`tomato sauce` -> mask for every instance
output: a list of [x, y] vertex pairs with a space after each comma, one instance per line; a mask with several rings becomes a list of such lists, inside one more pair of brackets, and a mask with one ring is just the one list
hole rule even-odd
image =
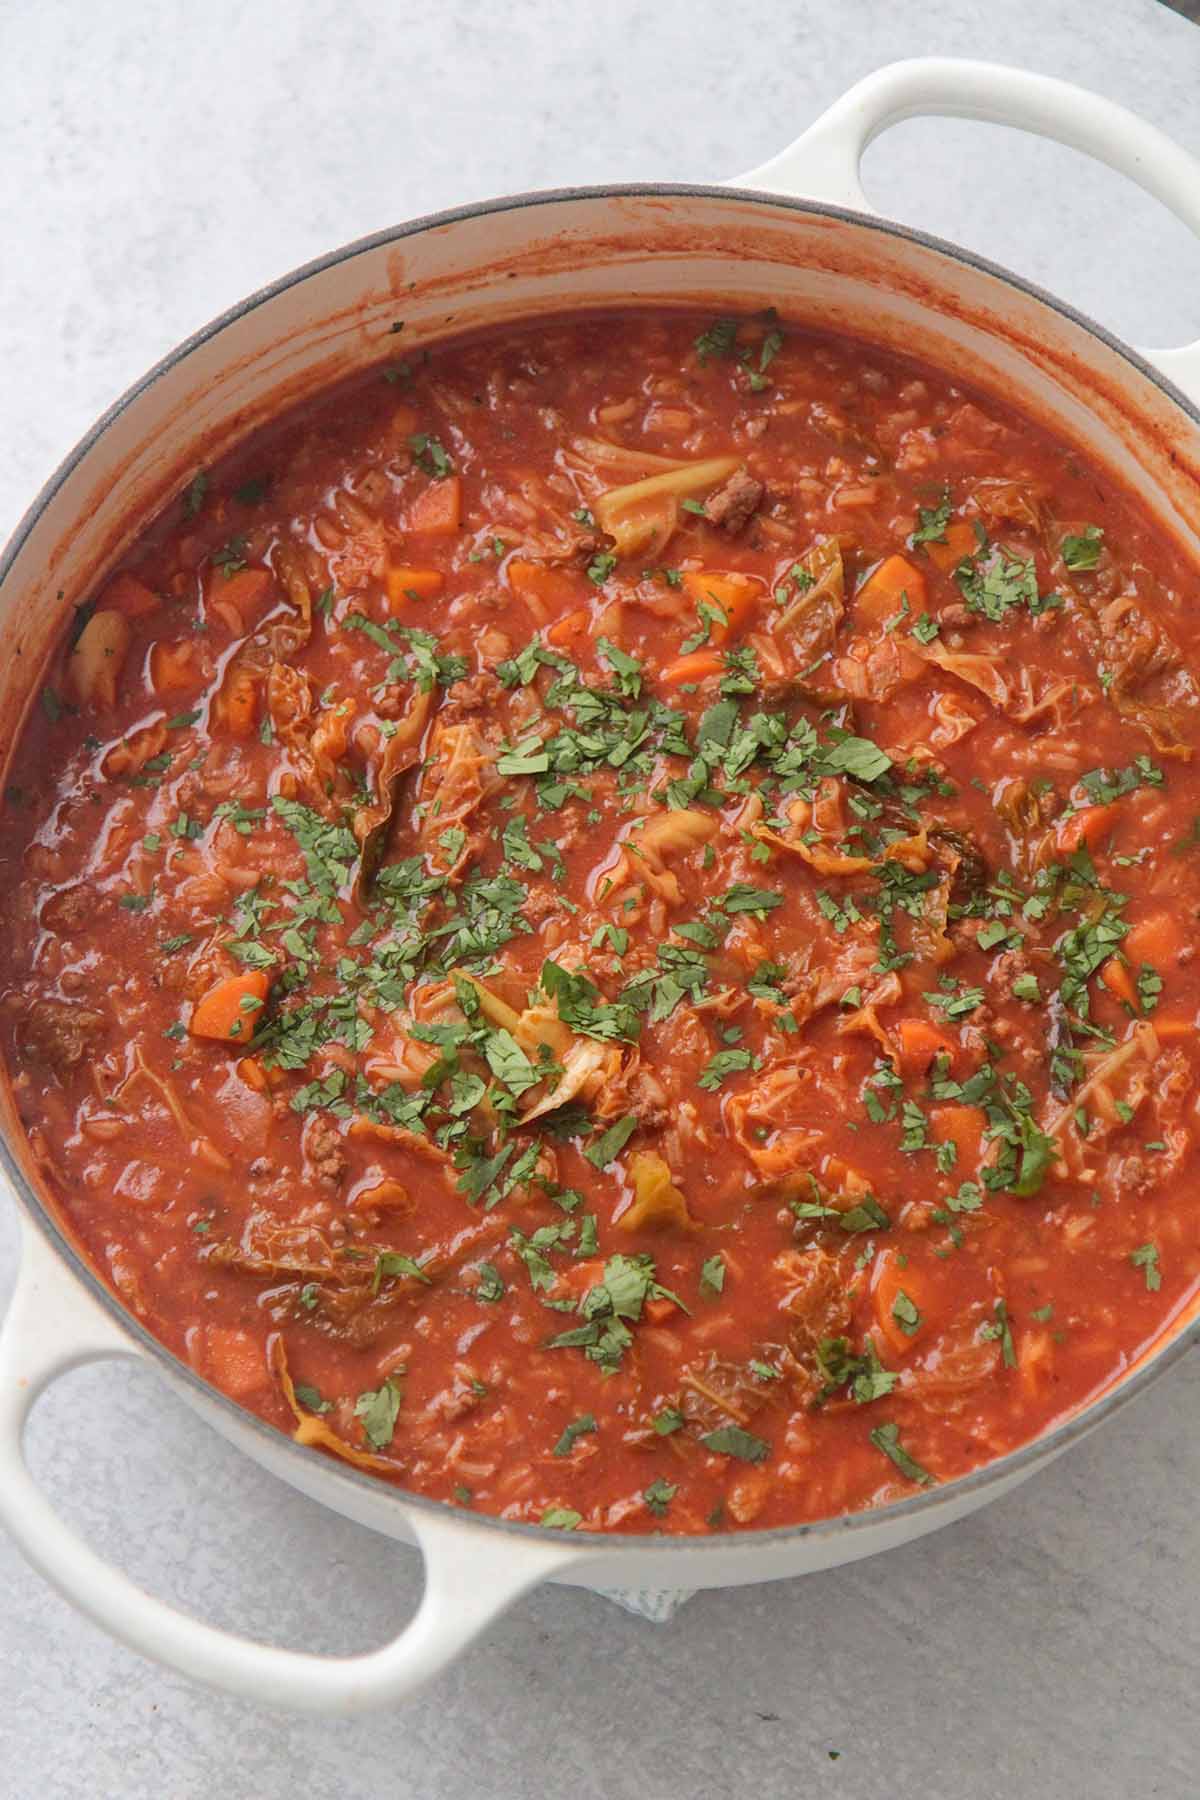
[[421, 1493], [551, 1528], [698, 1533], [793, 1523], [876, 1505], [962, 1474], [1027, 1441], [1113, 1382], [1193, 1295], [1200, 1275], [1195, 1149], [1200, 845], [1194, 570], [1109, 477], [1026, 419], [928, 368], [779, 321], [643, 314], [548, 322], [404, 358], [289, 415], [196, 479], [76, 611], [15, 751], [1, 818], [0, 1032], [18, 1109], [43, 1181], [122, 1304], [203, 1377], [299, 1441]]

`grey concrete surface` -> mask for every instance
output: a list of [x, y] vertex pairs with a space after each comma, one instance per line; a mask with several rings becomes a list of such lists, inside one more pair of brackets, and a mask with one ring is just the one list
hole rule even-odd
[[[405, 1711], [348, 1725], [301, 1722], [198, 1692], [116, 1647], [67, 1609], [0, 1541], [0, 1795], [5, 1800], [558, 1800], [682, 1800], [686, 1796], [868, 1800], [1190, 1800], [1200, 1786], [1200, 1431], [1200, 1363], [1194, 1358], [1054, 1469], [975, 1519], [881, 1560], [796, 1583], [698, 1596], [668, 1627], [648, 1626], [579, 1591], [543, 1591], [525, 1600], [439, 1685]], [[613, 178], [717, 179], [762, 161], [862, 72], [898, 56], [932, 52], [993, 57], [1073, 78], [1127, 103], [1200, 153], [1200, 30], [1147, 0], [767, 0], [734, 9], [715, 0], [447, 1], [433, 8], [363, 0], [142, 5], [130, 0], [0, 0], [0, 532], [100, 409], [172, 343], [257, 284], [348, 238], [441, 205], [516, 189]], [[345, 1650], [379, 1641], [415, 1602], [415, 1559], [284, 1489], [215, 1438], [147, 1372], [100, 1368], [66, 1379], [37, 1411], [31, 1452], [51, 1502], [141, 1580], [217, 1621], [288, 1644]], [[1008, 261], [1139, 342], [1177, 342], [1200, 334], [1200, 248], [1150, 201], [1073, 154], [986, 127], [921, 122], [898, 128], [869, 153], [866, 186], [881, 207]], [[12, 1279], [15, 1222], [0, 1203], [0, 1298]]]

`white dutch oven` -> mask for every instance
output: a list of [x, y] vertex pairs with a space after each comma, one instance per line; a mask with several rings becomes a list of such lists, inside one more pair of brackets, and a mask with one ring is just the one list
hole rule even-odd
[[[394, 351], [389, 325], [403, 316], [405, 352], [450, 331], [542, 313], [661, 301], [743, 311], [774, 304], [783, 315], [910, 352], [1001, 394], [1044, 420], [1127, 481], [1168, 527], [1200, 554], [1200, 347], [1140, 354], [1013, 275], [944, 243], [872, 216], [857, 179], [863, 149], [894, 122], [926, 113], [981, 118], [1057, 138], [1122, 170], [1200, 233], [1200, 166], [1155, 129], [1109, 102], [1052, 79], [969, 61], [929, 60], [894, 65], [864, 79], [779, 157], [727, 187], [627, 186], [523, 195], [420, 220], [343, 249], [257, 294], [182, 346], [102, 417], [34, 504], [0, 564], [0, 719], [22, 709], [60, 626], [64, 602], [85, 595], [145, 517], [180, 491], [197, 466], [293, 401]], [[220, 1690], [311, 1712], [351, 1714], [401, 1699], [441, 1669], [522, 1592], [545, 1579], [609, 1588], [717, 1587], [800, 1575], [880, 1552], [960, 1518], [1017, 1485], [1141, 1389], [1195, 1341], [1200, 1323], [1184, 1316], [1113, 1390], [1037, 1441], [966, 1478], [877, 1511], [790, 1529], [705, 1539], [579, 1535], [563, 1538], [407, 1495], [295, 1445], [212, 1390], [147, 1335], [84, 1263], [32, 1180], [22, 1136], [10, 1111], [0, 1151], [21, 1214], [25, 1250], [16, 1294], [0, 1339], [0, 1517], [31, 1562], [72, 1602], [126, 1644]], [[266, 1468], [342, 1514], [423, 1551], [427, 1582], [418, 1613], [394, 1641], [367, 1655], [338, 1659], [259, 1646], [182, 1615], [110, 1568], [51, 1513], [22, 1460], [23, 1426], [36, 1396], [61, 1373], [85, 1362], [123, 1356], [147, 1358], [204, 1418]]]

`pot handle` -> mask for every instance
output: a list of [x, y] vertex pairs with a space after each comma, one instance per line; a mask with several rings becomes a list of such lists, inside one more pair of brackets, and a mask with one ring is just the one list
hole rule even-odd
[[[972, 59], [926, 58], [901, 61], [878, 69], [853, 86], [780, 154], [729, 184], [833, 203], [878, 216], [861, 189], [860, 166], [865, 149], [883, 132], [909, 118], [931, 115], [967, 118], [1013, 127], [1057, 141], [1086, 153], [1131, 179], [1200, 236], [1200, 163], [1156, 127], [1111, 100], [1054, 77]], [[1200, 405], [1200, 343], [1184, 347], [1140, 352], [1196, 403]]]
[[458, 1517], [414, 1508], [408, 1518], [427, 1566], [419, 1609], [395, 1639], [377, 1650], [349, 1657], [326, 1657], [258, 1644], [195, 1619], [152, 1596], [94, 1552], [52, 1512], [25, 1464], [22, 1433], [37, 1396], [63, 1373], [90, 1362], [142, 1354], [67, 1270], [39, 1232], [22, 1217], [23, 1251], [17, 1287], [0, 1331], [0, 1520], [31, 1564], [73, 1605], [127, 1646], [189, 1678], [259, 1704], [321, 1715], [352, 1716], [405, 1699], [455, 1659], [505, 1608], [529, 1588], [580, 1561], [581, 1553], [553, 1540], [543, 1544], [511, 1540]]

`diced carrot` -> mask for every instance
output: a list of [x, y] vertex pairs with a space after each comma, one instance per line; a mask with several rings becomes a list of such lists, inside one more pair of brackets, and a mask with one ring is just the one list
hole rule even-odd
[[719, 652], [709, 649], [701, 649], [684, 656], [663, 669], [660, 678], [665, 685], [674, 686], [701, 681], [722, 671], [724, 664]]
[[409, 1189], [402, 1183], [392, 1177], [385, 1177], [371, 1185], [358, 1189], [348, 1203], [353, 1209], [404, 1211], [411, 1211], [415, 1203]]
[[1171, 964], [1183, 943], [1183, 928], [1178, 916], [1162, 911], [1136, 923], [1124, 939], [1122, 948], [1127, 958], [1134, 963], [1148, 963], [1159, 968]]
[[461, 524], [461, 479], [457, 476], [451, 476], [433, 481], [417, 495], [408, 513], [406, 524], [409, 531], [433, 535], [451, 535], [459, 529]]
[[444, 574], [437, 569], [388, 565], [385, 578], [389, 612], [396, 614], [403, 613], [413, 597], [420, 598], [432, 597], [441, 593], [445, 583]]
[[103, 607], [117, 610], [129, 617], [135, 617], [155, 610], [161, 603], [160, 598], [145, 584], [127, 572], [120, 572], [110, 581], [105, 590], [100, 603]]
[[643, 1304], [643, 1317], [648, 1324], [657, 1325], [665, 1323], [677, 1309], [675, 1301], [665, 1296], [647, 1298]]
[[407, 403], [400, 403], [394, 410], [391, 423], [393, 432], [398, 436], [406, 439], [418, 430], [419, 418], [416, 409]]
[[719, 574], [704, 570], [684, 572], [682, 579], [683, 587], [695, 604], [707, 602], [718, 607], [725, 616], [724, 621], [714, 620], [711, 624], [711, 641], [715, 644], [724, 643], [744, 629], [765, 590], [761, 582], [754, 578], [740, 573]]
[[240, 1059], [236, 1066], [236, 1071], [240, 1079], [247, 1085], [259, 1092], [266, 1093], [269, 1085], [266, 1071], [260, 1058], [247, 1056]]
[[560, 645], [587, 634], [590, 616], [586, 609], [581, 608], [565, 615], [554, 622], [546, 631], [546, 639], [549, 644]]
[[514, 557], [507, 563], [506, 574], [509, 587], [514, 594], [528, 604], [537, 617], [542, 618], [567, 606], [575, 606], [579, 597], [579, 584], [576, 578], [561, 569]]
[[260, 970], [248, 970], [234, 976], [222, 979], [206, 992], [193, 1007], [189, 1028], [192, 1036], [247, 1043], [256, 1031], [258, 1014], [268, 995], [270, 984], [267, 972]]
[[206, 1329], [206, 1360], [208, 1377], [215, 1385], [235, 1399], [241, 1399], [268, 1386], [269, 1378], [263, 1346], [246, 1332], [236, 1328], [209, 1325]]
[[858, 622], [881, 626], [902, 611], [902, 599], [906, 597], [910, 613], [917, 615], [924, 609], [926, 593], [925, 577], [921, 570], [902, 556], [895, 554], [886, 558], [870, 575], [854, 597], [855, 616]]
[[979, 1109], [968, 1105], [948, 1103], [933, 1108], [930, 1114], [930, 1127], [933, 1138], [939, 1143], [953, 1143], [957, 1150], [956, 1169], [973, 1171], [978, 1168], [982, 1152], [985, 1117]]
[[968, 521], [959, 519], [949, 523], [946, 528], [944, 542], [925, 541], [922, 546], [931, 561], [943, 572], [950, 573], [965, 559], [976, 554], [979, 549], [979, 542], [973, 527]]
[[899, 1259], [893, 1252], [884, 1252], [876, 1260], [871, 1296], [878, 1325], [888, 1343], [895, 1352], [903, 1354], [911, 1348], [920, 1334], [924, 1318], [907, 1329], [896, 1314], [897, 1302], [906, 1311], [899, 1299], [902, 1293], [921, 1315], [925, 1313], [920, 1278], [911, 1265], [901, 1267]]
[[156, 642], [150, 651], [150, 672], [152, 684], [157, 694], [188, 689], [195, 685], [196, 676], [192, 666], [196, 648], [195, 641], [190, 639], [175, 643]]
[[1054, 847], [1057, 853], [1074, 854], [1085, 843], [1090, 850], [1107, 834], [1117, 813], [1116, 803], [1082, 807], [1055, 828]]
[[256, 615], [265, 604], [274, 586], [274, 576], [269, 569], [243, 569], [227, 577], [218, 570], [210, 576], [206, 589], [206, 610], [219, 612], [219, 616], [227, 616], [231, 611], [242, 620], [242, 632], [252, 629]]
[[1155, 1034], [1160, 1042], [1187, 1040], [1195, 1041], [1199, 1035], [1196, 1019], [1186, 1019], [1162, 1017], [1156, 1014], [1153, 1021]]
[[257, 683], [252, 673], [244, 667], [233, 666], [227, 672], [215, 702], [215, 711], [219, 720], [234, 737], [249, 737], [254, 732], [257, 710]]
[[1120, 957], [1114, 956], [1104, 962], [1099, 971], [1101, 979], [1113, 996], [1135, 1010], [1139, 1010], [1136, 986], [1127, 964]]
[[944, 1032], [927, 1020], [920, 1018], [907, 1018], [899, 1021], [893, 1029], [897, 1038], [900, 1070], [905, 1075], [924, 1075], [938, 1056], [944, 1054], [953, 1061], [959, 1046]]

